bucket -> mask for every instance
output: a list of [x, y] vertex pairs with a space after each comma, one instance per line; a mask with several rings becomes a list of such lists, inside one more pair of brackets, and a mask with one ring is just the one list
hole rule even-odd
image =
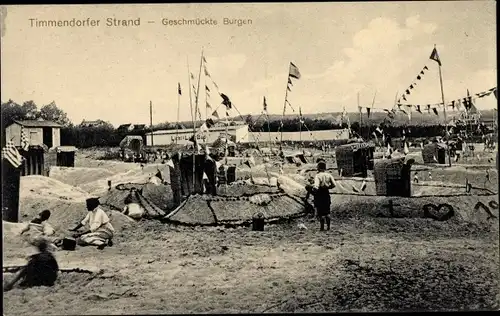
[[74, 251], [76, 247], [76, 240], [73, 238], [64, 238], [62, 242], [62, 249], [65, 250]]
[[257, 213], [259, 214], [254, 215], [252, 223], [252, 230], [255, 231], [264, 231], [265, 221], [264, 217], [262, 213]]

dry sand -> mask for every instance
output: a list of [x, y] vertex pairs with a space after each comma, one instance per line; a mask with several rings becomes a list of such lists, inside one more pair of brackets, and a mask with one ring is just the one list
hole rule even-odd
[[[79, 248], [75, 252], [58, 251], [56, 255], [61, 268], [74, 267], [103, 272], [96, 274], [63, 274], [54, 288], [15, 289], [4, 294], [5, 314], [82, 314], [248, 312], [399, 311], [406, 310], [498, 309], [500, 299], [498, 282], [498, 209], [494, 212], [497, 218], [488, 219], [484, 212], [471, 210], [477, 201], [489, 202], [490, 197], [465, 196], [455, 197], [396, 199], [399, 218], [391, 217], [384, 206], [390, 198], [344, 194], [333, 195], [332, 232], [319, 232], [317, 222], [305, 218], [285, 224], [266, 226], [265, 232], [253, 232], [248, 228], [227, 229], [221, 228], [186, 228], [149, 221], [134, 223], [119, 213], [112, 213], [112, 220], [117, 230], [114, 246], [100, 251], [93, 247]], [[86, 213], [82, 203], [86, 192], [53, 179], [25, 177], [22, 182], [23, 190], [34, 190], [21, 193], [21, 213], [33, 215], [46, 206], [55, 210], [52, 220], [58, 221], [60, 229]], [[15, 239], [16, 225], [4, 225], [4, 258], [4, 266], [22, 264], [33, 249]], [[406, 217], [410, 213], [422, 213], [421, 207], [428, 202], [436, 204], [449, 203], [457, 210], [457, 216], [444, 222], [416, 216]], [[117, 163], [117, 182], [141, 181], [148, 178], [136, 169]], [[432, 169], [433, 181], [457, 182], [465, 176], [478, 177], [467, 169], [447, 173]], [[302, 192], [300, 178], [283, 175], [280, 182], [289, 192]], [[362, 184], [358, 179], [345, 179], [345, 186]], [[89, 191], [96, 192], [103, 186], [96, 180]], [[305, 230], [298, 227], [299, 222], [306, 226]], [[93, 162], [85, 167], [97, 167]], [[50, 195], [45, 186], [51, 187]]]

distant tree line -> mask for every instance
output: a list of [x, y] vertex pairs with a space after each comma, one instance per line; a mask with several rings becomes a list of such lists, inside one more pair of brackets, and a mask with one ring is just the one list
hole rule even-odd
[[[74, 125], [68, 118], [66, 113], [53, 102], [42, 106], [38, 109], [37, 105], [31, 100], [20, 104], [10, 100], [1, 104], [1, 115], [2, 135], [5, 135], [5, 128], [16, 120], [42, 119], [53, 121], [62, 125], [61, 132], [61, 145], [73, 145], [80, 148], [97, 147], [113, 147], [118, 146], [121, 140], [128, 135], [139, 135], [145, 138], [146, 134], [151, 131], [166, 129], [193, 129], [193, 122], [184, 122], [179, 124], [168, 122], [161, 123], [147, 129], [132, 131], [115, 129], [112, 124], [108, 123], [93, 127]], [[381, 113], [374, 113], [370, 119], [363, 118], [363, 123], [360, 127], [359, 116], [350, 112], [351, 130], [365, 139], [374, 139], [373, 132], [378, 128], [382, 129], [387, 136], [393, 138], [402, 137], [404, 131], [407, 136], [414, 138], [445, 136], [445, 126], [441, 123], [436, 123], [437, 117], [432, 115], [419, 117], [412, 122], [405, 120], [405, 116], [398, 116], [390, 121]], [[348, 128], [347, 122], [340, 123], [338, 117], [334, 119], [303, 117], [304, 124], [301, 125], [298, 117], [294, 118], [285, 117], [282, 126], [283, 132], [309, 131]], [[249, 115], [238, 120], [243, 120], [249, 125], [252, 132], [277, 132], [281, 130], [281, 117], [275, 116], [270, 118], [269, 123], [260, 117]], [[5, 138], [2, 136], [2, 147], [5, 143]], [[327, 115], [317, 115], [317, 117], [324, 117]]]
[[1, 103], [2, 148], [6, 144], [5, 133], [5, 128], [11, 124], [16, 120], [31, 120], [42, 119], [52, 121], [62, 125], [61, 132], [61, 145], [72, 145], [79, 148], [100, 147], [113, 147], [118, 146], [121, 140], [127, 135], [138, 135], [145, 136], [146, 130], [129, 132], [116, 129], [109, 123], [105, 123], [99, 126], [91, 127], [75, 125], [71, 122], [64, 111], [57, 106], [55, 102], [43, 106], [39, 109], [33, 101], [27, 101], [21, 104], [17, 103], [10, 99], [9, 101]]

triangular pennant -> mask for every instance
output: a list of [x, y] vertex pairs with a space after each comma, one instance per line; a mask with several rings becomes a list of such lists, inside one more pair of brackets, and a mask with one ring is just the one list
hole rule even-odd
[[220, 118], [218, 113], [216, 110], [212, 112], [212, 116], [217, 118], [218, 120]]
[[204, 67], [204, 72], [205, 76], [210, 77], [211, 77], [207, 69], [205, 68]]
[[288, 78], [288, 84], [293, 86], [293, 84], [290, 78]]
[[422, 113], [420, 107], [420, 105], [416, 105], [416, 111], [420, 113]]
[[[423, 69], [420, 73], [422, 76], [424, 73]], [[419, 77], [420, 77], [420, 76], [419, 75]], [[417, 76], [417, 78], [418, 78], [418, 77]], [[419, 80], [420, 80], [420, 79], [419, 78]]]
[[413, 83], [412, 86], [411, 84], [409, 88], [412, 89], [413, 89]]
[[403, 94], [402, 98], [406, 101], [407, 101], [405, 94], [404, 96]]
[[434, 108], [432, 109], [435, 115], [439, 115], [438, 114], [437, 108]]
[[455, 107], [455, 100], [453, 100], [450, 105], [452, 108], [453, 110]]
[[428, 67], [426, 66], [423, 67], [425, 68], [423, 69], [428, 70]]
[[366, 110], [368, 119], [369, 117], [370, 119], [370, 112], [371, 108], [367, 107]]
[[419, 74], [417, 77], [417, 80], [421, 80], [421, 76]]
[[404, 153], [405, 155], [409, 154], [409, 150], [407, 142], [404, 142]]
[[206, 103], [206, 108], [210, 108], [211, 109], [212, 108], [208, 101]]
[[430, 111], [431, 105], [429, 104], [426, 105], [428, 113], [430, 113]]
[[435, 46], [430, 56], [430, 60], [431, 59], [437, 62], [439, 65], [440, 66], [442, 65], [436, 48]]
[[407, 89], [406, 92], [407, 95], [411, 94], [410, 93], [409, 89]]

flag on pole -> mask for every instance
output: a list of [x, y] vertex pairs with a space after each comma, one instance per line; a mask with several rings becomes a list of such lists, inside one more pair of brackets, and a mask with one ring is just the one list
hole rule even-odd
[[21, 147], [24, 151], [28, 151], [29, 149], [30, 142], [26, 134], [26, 132], [23, 126], [21, 126]]
[[292, 77], [296, 79], [300, 79], [301, 75], [297, 66], [296, 66], [291, 62], [290, 61], [289, 73], [289, 77]]
[[205, 58], [205, 56], [202, 56], [202, 59], [204, 63], [208, 63], [207, 62]]
[[222, 99], [223, 99], [222, 104], [225, 105], [227, 110], [231, 109], [232, 108], [232, 104], [230, 100], [227, 95], [226, 95], [222, 93], [220, 95]]
[[212, 114], [212, 116], [218, 119], [220, 118], [218, 113], [215, 109]]
[[211, 109], [212, 108], [208, 101], [206, 101], [206, 107]]
[[207, 92], [210, 92], [210, 88], [209, 90], [208, 86], [205, 86]]
[[392, 153], [392, 149], [390, 145], [391, 144], [387, 144], [387, 148], [386, 155], [388, 158]]
[[440, 67], [442, 65], [436, 48], [435, 46], [430, 56], [430, 59], [436, 61]]
[[370, 110], [371, 110], [368, 106], [366, 109], [368, 119], [369, 117], [370, 119]]
[[263, 100], [263, 110], [266, 114], [267, 112], [267, 105], [266, 98], [264, 95]]
[[207, 69], [205, 68], [204, 67], [204, 72], [205, 76], [210, 77], [211, 79], [211, 77]]
[[178, 95], [182, 95], [181, 86], [179, 82], [178, 85]]
[[166, 165], [172, 168], [174, 168], [174, 164], [172, 159], [171, 158], [166, 161]]
[[8, 141], [6, 145], [2, 150], [2, 158], [6, 159], [14, 168], [19, 168], [22, 164], [22, 157], [12, 141]]
[[288, 84], [293, 86], [293, 84], [290, 78], [288, 78]]

